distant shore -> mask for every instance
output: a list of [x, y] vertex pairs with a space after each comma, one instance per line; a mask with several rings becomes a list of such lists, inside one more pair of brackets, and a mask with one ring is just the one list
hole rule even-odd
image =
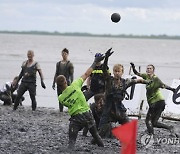
[[90, 37], [104, 37], [121, 38], [132, 38], [153, 39], [172, 39], [179, 40], [180, 38], [180, 36], [176, 35], [170, 36], [165, 34], [159, 35], [141, 35], [125, 34], [119, 34], [115, 35], [109, 34], [95, 34], [87, 33], [73, 32], [69, 32], [61, 33], [57, 31], [52, 32], [44, 31], [8, 31], [4, 30], [6, 31], [0, 31], [0, 34], [24, 34], [41, 35], [54, 35], [59, 36], [57, 35], [62, 36], [73, 36]]

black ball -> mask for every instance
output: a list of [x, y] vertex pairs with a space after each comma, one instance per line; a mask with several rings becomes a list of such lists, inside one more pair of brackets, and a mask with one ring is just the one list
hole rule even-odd
[[112, 23], [113, 22], [115, 22], [116, 23], [120, 21], [121, 17], [119, 13], [113, 13], [111, 16]]

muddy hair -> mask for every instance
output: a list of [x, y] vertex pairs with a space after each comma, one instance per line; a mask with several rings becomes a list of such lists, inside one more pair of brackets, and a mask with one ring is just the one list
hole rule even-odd
[[59, 75], [58, 77], [57, 75], [56, 81], [57, 85], [61, 87], [62, 86], [63, 86], [66, 80], [66, 79], [64, 75]]
[[94, 98], [95, 102], [98, 102], [102, 97], [104, 101], [104, 93], [100, 93], [95, 95], [94, 94]]
[[124, 72], [124, 66], [121, 64], [116, 64], [113, 66], [113, 70], [122, 68], [122, 72]]
[[30, 53], [34, 56], [34, 51], [32, 50], [28, 50], [27, 54]]
[[67, 52], [65, 53], [69, 54], [69, 50], [66, 48], [65, 47], [62, 51], [63, 52]]
[[18, 80], [19, 78], [19, 76], [15, 76], [14, 79], [14, 80]]

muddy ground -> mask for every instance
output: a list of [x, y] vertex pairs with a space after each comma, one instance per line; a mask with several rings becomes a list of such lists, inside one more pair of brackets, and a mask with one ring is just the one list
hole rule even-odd
[[[103, 139], [105, 147], [99, 147], [90, 143], [92, 138], [89, 133], [87, 137], [82, 136], [82, 132], [79, 132], [78, 138], [76, 143], [76, 147], [74, 151], [68, 151], [67, 147], [68, 139], [68, 130], [69, 116], [67, 112], [63, 113], [58, 113], [60, 111], [49, 108], [39, 108], [38, 107], [36, 111], [32, 111], [30, 107], [21, 106], [15, 111], [13, 111], [11, 106], [4, 106], [0, 103], [0, 154], [57, 154], [61, 153], [66, 154], [66, 153], [89, 154], [119, 154], [121, 146], [118, 140], [114, 138], [110, 139]], [[146, 136], [146, 129], [145, 124], [143, 119], [138, 121], [137, 147], [137, 153], [152, 154], [165, 154], [180, 153], [180, 139], [170, 135], [168, 131], [161, 129], [155, 129], [156, 138], [148, 140], [148, 136]], [[180, 127], [180, 122], [174, 121], [164, 120], [165, 123], [172, 125], [176, 128], [176, 132], [180, 134], [179, 125]]]

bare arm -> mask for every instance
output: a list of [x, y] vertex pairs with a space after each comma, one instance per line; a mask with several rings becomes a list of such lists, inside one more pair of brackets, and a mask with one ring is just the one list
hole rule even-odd
[[38, 72], [40, 76], [41, 81], [41, 85], [45, 90], [46, 87], [43, 80], [44, 80], [43, 74], [41, 69], [38, 69]]
[[169, 90], [173, 92], [175, 92], [176, 89], [169, 86], [165, 84], [157, 77], [156, 79], [157, 79], [160, 84], [160, 88], [163, 88]]
[[165, 84], [163, 84], [162, 88], [164, 88], [173, 92], [175, 92], [176, 89], [169, 86]]
[[41, 81], [44, 80], [43, 74], [41, 69], [38, 69], [38, 71]]
[[23, 69], [21, 69], [21, 71], [18, 77], [18, 79], [16, 84], [18, 84], [18, 83], [22, 77], [23, 75]]
[[18, 84], [21, 79], [23, 75], [23, 69], [21, 69], [21, 73], [20, 71], [18, 78], [14, 83], [14, 85], [15, 87], [19, 85]]
[[53, 85], [52, 86], [54, 90], [55, 88], [55, 84], [57, 76], [58, 68], [58, 64], [60, 63], [56, 63], [56, 69], [53, 81]]
[[72, 63], [71, 63], [69, 72], [70, 76], [70, 82], [72, 83], [74, 79], [74, 67]]
[[151, 82], [152, 81], [148, 81], [143, 79], [135, 79], [136, 84], [137, 83], [146, 84], [150, 84]]
[[72, 83], [74, 79], [73, 73], [70, 77], [70, 82]]
[[55, 83], [57, 76], [55, 73], [53, 81], [53, 86], [51, 87], [55, 87]]
[[94, 68], [91, 67], [86, 70], [86, 71], [81, 77], [83, 80], [84, 81], [89, 77], [94, 69]]
[[91, 76], [89, 76], [87, 80], [87, 88], [89, 88], [91, 83]]
[[127, 85], [126, 89], [131, 86], [135, 84], [149, 84], [153, 81], [149, 81], [142, 79], [128, 79], [129, 81]]
[[27, 63], [27, 61], [25, 61], [24, 63], [23, 61], [21, 68], [21, 72], [19, 73], [17, 81], [16, 80], [15, 85], [18, 85], [19, 82], [24, 75], [24, 65], [28, 64]]

